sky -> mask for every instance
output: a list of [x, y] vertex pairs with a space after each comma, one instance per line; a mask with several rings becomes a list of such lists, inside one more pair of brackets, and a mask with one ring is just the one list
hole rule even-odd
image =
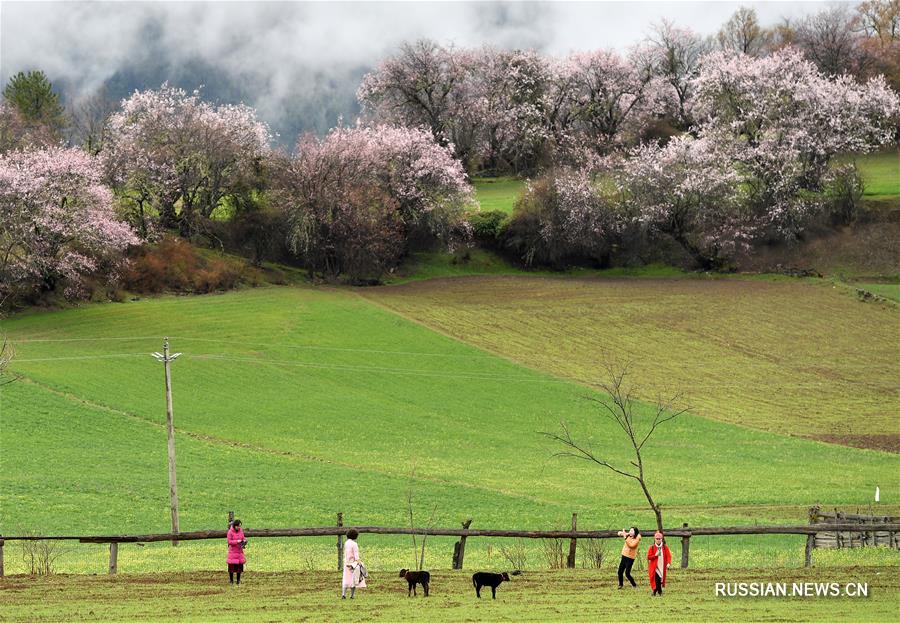
[[762, 24], [774, 24], [784, 17], [800, 17], [836, 3], [812, 2], [284, 2], [0, 2], [0, 82], [21, 70], [41, 69], [71, 98], [104, 85], [118, 98], [137, 88], [154, 88], [166, 80], [190, 90], [202, 85], [214, 99], [250, 103], [278, 130], [290, 132], [307, 129], [322, 130], [357, 112], [354, 95], [361, 77], [402, 42], [423, 37], [462, 47], [492, 44], [500, 47], [533, 48], [552, 55], [603, 47], [624, 50], [647, 35], [652, 25], [665, 18], [705, 34], [713, 34], [739, 6], [754, 7]]

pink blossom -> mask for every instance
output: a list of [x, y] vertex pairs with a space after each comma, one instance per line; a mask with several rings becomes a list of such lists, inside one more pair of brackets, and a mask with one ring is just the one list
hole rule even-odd
[[126, 247], [140, 242], [130, 227], [117, 219], [113, 207], [112, 193], [102, 180], [102, 169], [98, 160], [78, 149], [52, 147], [43, 149], [31, 148], [0, 155], [0, 280], [0, 296], [25, 292], [34, 287], [49, 284], [62, 277], [74, 285], [85, 275], [97, 271], [102, 264], [118, 261], [119, 255]]

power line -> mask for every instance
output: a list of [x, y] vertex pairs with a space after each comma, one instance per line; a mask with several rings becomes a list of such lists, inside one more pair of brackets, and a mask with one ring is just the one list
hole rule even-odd
[[79, 356], [50, 357], [44, 358], [15, 358], [11, 363], [38, 362], [54, 361], [77, 360], [84, 360], [129, 357], [142, 357], [147, 355], [150, 353], [127, 353], [125, 354], [89, 355]]
[[35, 339], [29, 338], [10, 340], [17, 344], [30, 343], [72, 342], [91, 341], [91, 342], [100, 341], [124, 341], [155, 340], [162, 339], [158, 336], [145, 336], [143, 337], [99, 337], [77, 338], [39, 338]]
[[[571, 381], [554, 379], [539, 379], [491, 373], [450, 373], [420, 369], [400, 368], [338, 364], [329, 364], [260, 358], [238, 357], [221, 354], [209, 353], [193, 355], [185, 354], [186, 358], [203, 360], [276, 365], [340, 371], [384, 373], [414, 376], [437, 377], [451, 379], [490, 380], [535, 383], [567, 383]], [[103, 359], [129, 357], [144, 357], [149, 353], [130, 353], [126, 354], [96, 355], [17, 359], [13, 363], [43, 362]]]
[[[418, 369], [381, 367], [377, 366], [357, 366], [346, 364], [330, 364], [270, 359], [259, 357], [236, 357], [231, 355], [215, 353], [204, 353], [192, 355], [185, 353], [186, 357], [196, 359], [291, 366], [330, 370], [338, 370], [387, 373], [438, 377], [495, 380], [504, 380], [520, 382], [551, 383], [574, 383], [583, 382], [576, 378], [562, 379], [534, 379], [491, 373], [467, 373], [457, 374]], [[91, 355], [16, 359], [12, 363], [94, 360], [114, 358], [143, 357], [151, 353], [126, 353], [122, 354]], [[745, 388], [740, 384], [710, 382], [708, 383], [691, 383], [694, 388]], [[794, 381], [792, 385], [802, 388], [818, 388], [826, 381], [820, 380], [810, 380], [808, 381]]]
[[255, 346], [268, 346], [274, 348], [280, 348], [301, 349], [346, 352], [361, 352], [378, 354], [424, 356], [458, 358], [491, 358], [491, 356], [485, 353], [470, 355], [466, 354], [434, 353], [418, 351], [406, 351], [371, 349], [343, 347], [334, 347], [311, 345], [279, 344], [239, 341], [220, 339], [177, 336], [170, 339], [175, 340], [189, 340]]
[[[222, 339], [187, 336], [172, 336], [170, 340], [183, 340], [240, 345], [307, 350], [314, 350], [344, 352], [356, 352], [393, 355], [424, 356], [454, 358], [468, 358], [479, 359], [492, 357], [485, 353], [469, 354], [438, 353], [418, 351], [409, 351], [326, 346], [263, 342], [237, 341], [230, 339]], [[42, 338], [32, 339], [28, 338], [11, 340], [14, 344], [37, 343], [60, 343], [89, 341], [93, 342], [159, 340], [161, 336], [145, 336], [141, 337], [106, 337], [84, 338]]]

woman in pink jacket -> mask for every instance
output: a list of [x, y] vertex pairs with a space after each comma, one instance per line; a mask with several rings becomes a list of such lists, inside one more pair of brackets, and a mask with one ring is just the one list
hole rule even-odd
[[240, 585], [244, 565], [246, 561], [244, 553], [244, 548], [247, 542], [244, 536], [240, 519], [235, 519], [232, 523], [227, 533], [228, 552], [227, 557], [227, 562], [230, 584], [234, 584], [236, 575], [237, 585]]

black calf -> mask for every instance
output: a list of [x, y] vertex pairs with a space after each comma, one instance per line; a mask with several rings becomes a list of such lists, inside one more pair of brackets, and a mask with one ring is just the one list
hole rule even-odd
[[480, 598], [480, 594], [482, 586], [490, 586], [492, 591], [492, 598], [496, 600], [496, 589], [498, 585], [504, 581], [510, 582], [510, 578], [507, 572], [500, 573], [478, 572], [472, 575], [473, 584], [476, 590], [477, 597]]
[[416, 596], [416, 584], [421, 584], [423, 588], [425, 597], [429, 596], [430, 573], [427, 571], [412, 571], [405, 569], [400, 569], [399, 577], [407, 579], [408, 585], [408, 596], [411, 594]]

